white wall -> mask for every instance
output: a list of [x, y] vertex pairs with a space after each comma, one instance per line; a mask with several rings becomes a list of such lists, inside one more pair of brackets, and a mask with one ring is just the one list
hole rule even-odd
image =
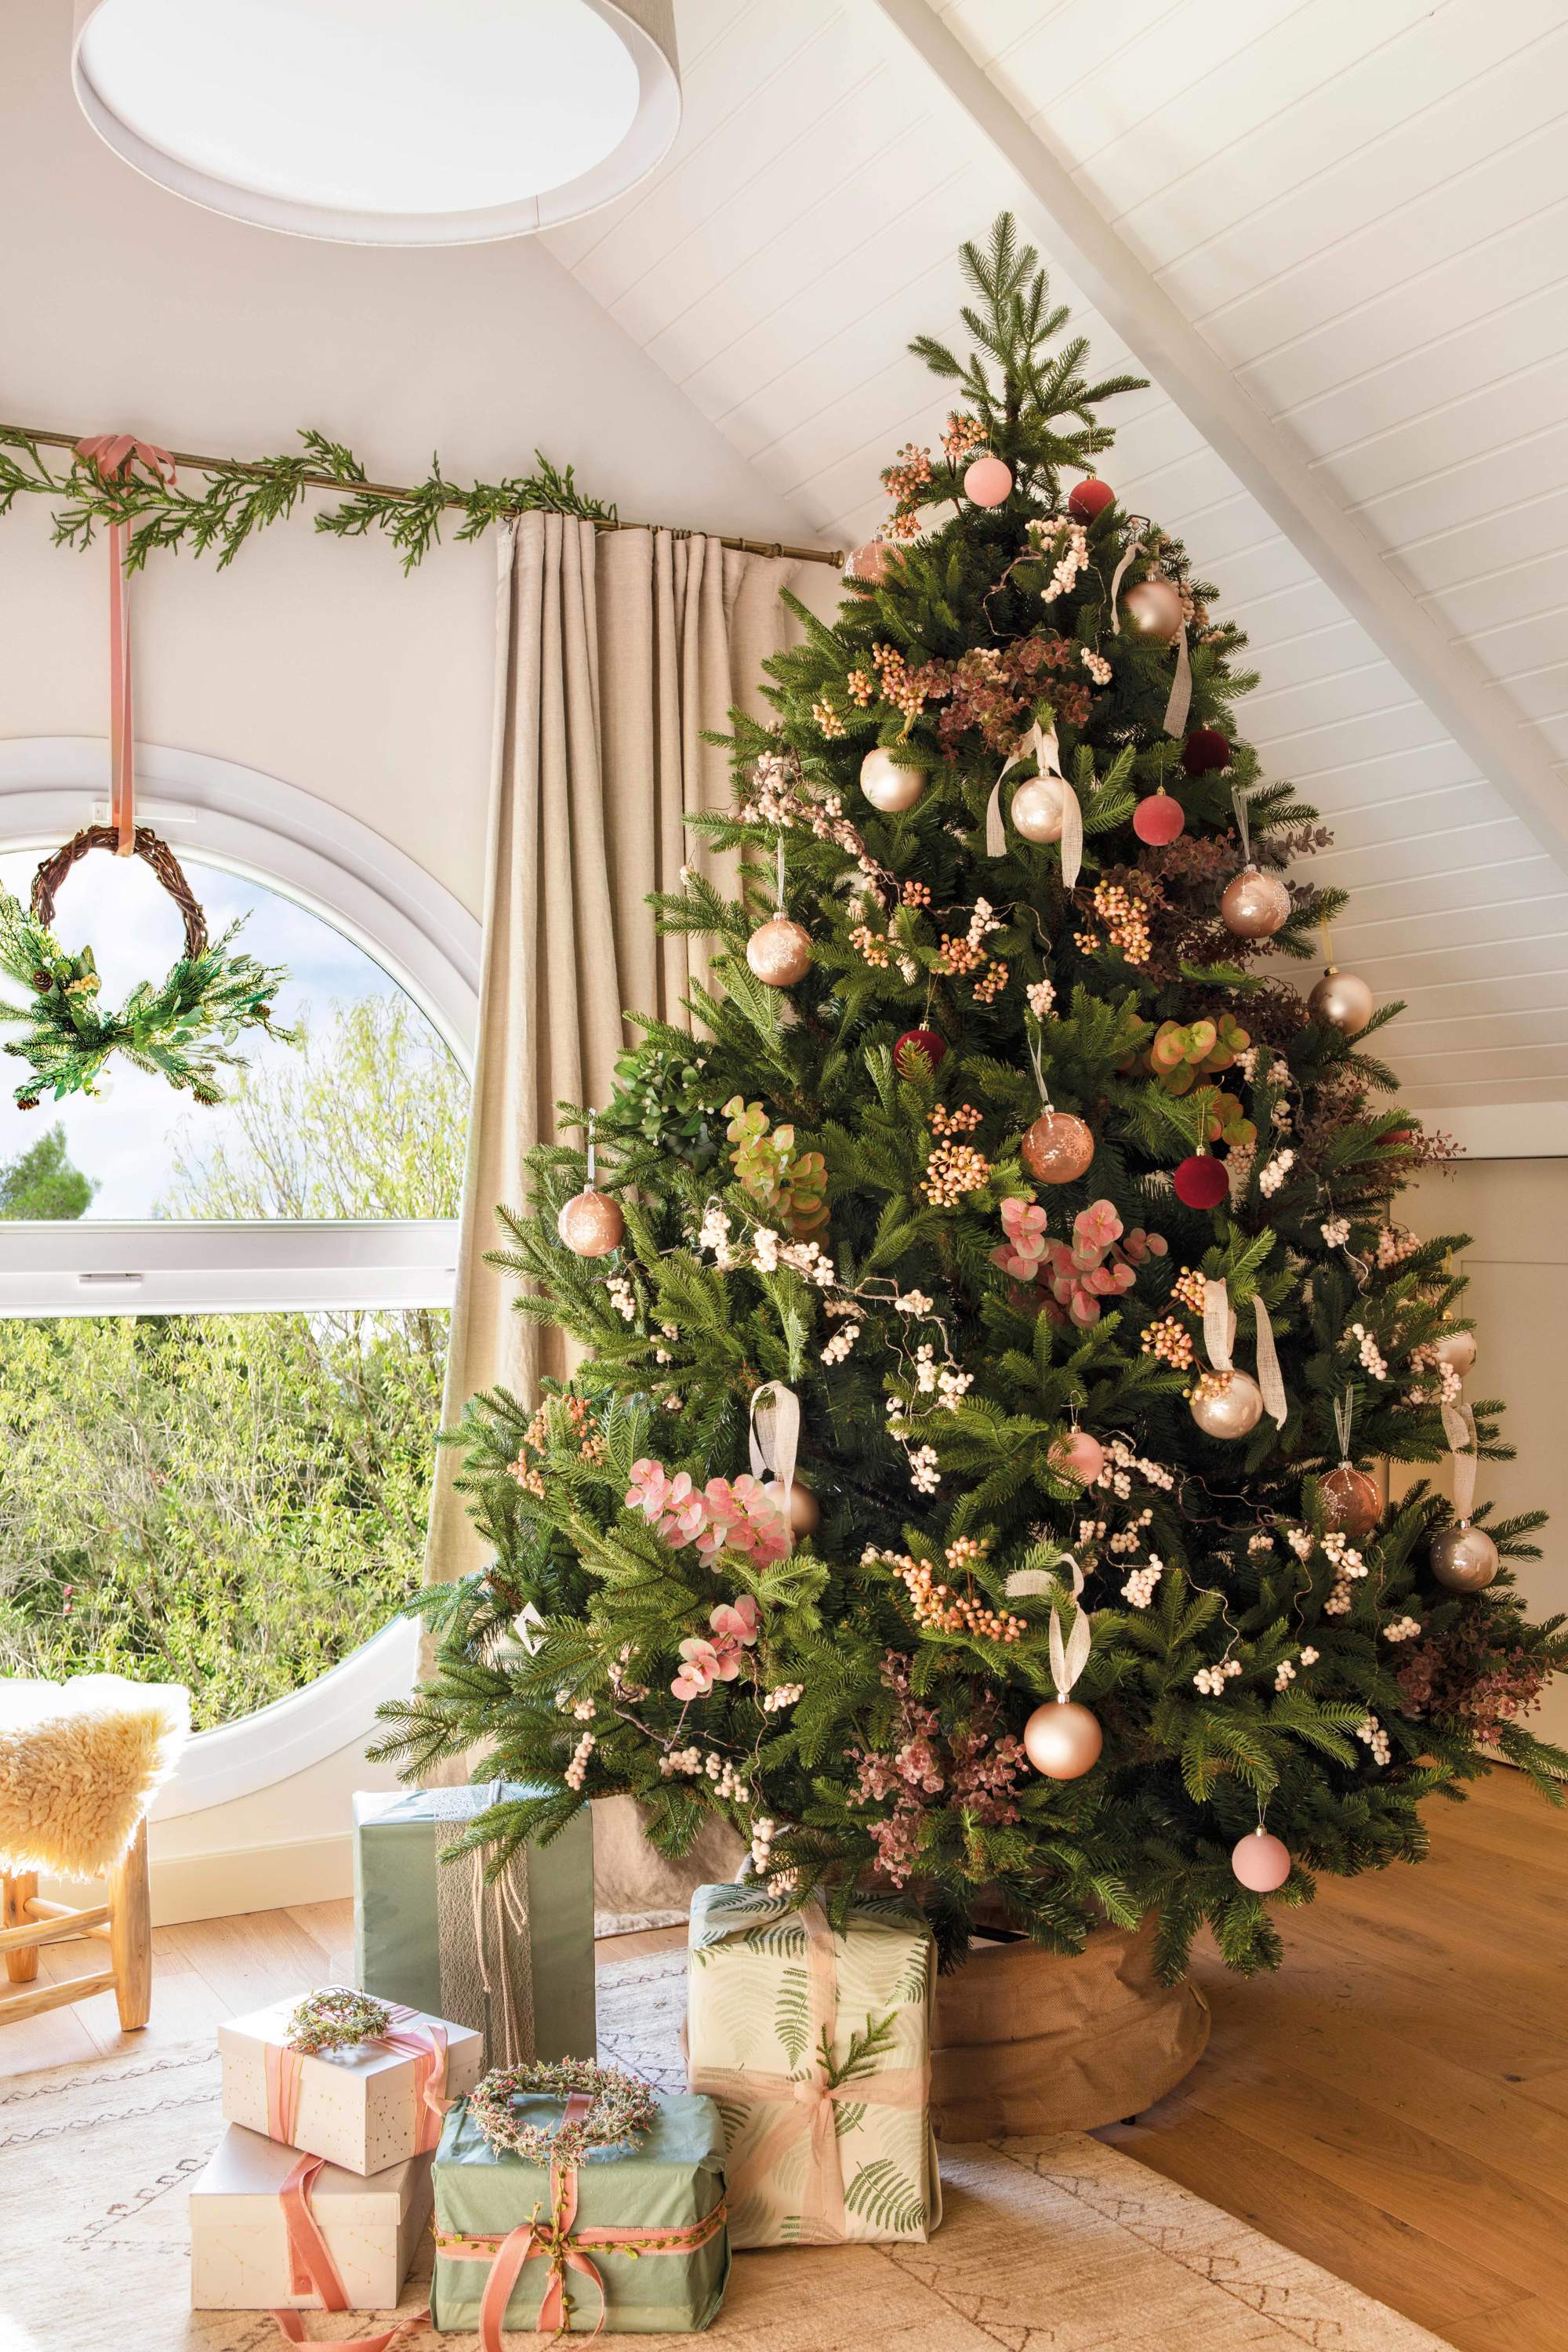
[[[68, 87], [69, 0], [0, 0], [0, 420], [39, 427], [133, 430], [164, 446], [239, 457], [289, 450], [297, 426], [313, 425], [351, 444], [379, 479], [419, 479], [436, 448], [458, 478], [528, 471], [536, 445], [627, 517], [809, 544], [812, 530], [537, 241], [410, 253], [331, 246], [251, 229], [202, 211], [134, 175], [87, 128]], [[406, 581], [386, 545], [325, 542], [298, 516], [248, 549], [226, 572], [185, 558], [162, 561], [137, 590], [139, 723], [149, 740], [245, 761], [338, 803], [385, 832], [472, 908], [479, 904], [489, 723], [494, 543], [445, 547]], [[17, 510], [0, 524], [0, 734], [22, 736], [105, 733], [105, 556], [53, 551], [42, 512]]]

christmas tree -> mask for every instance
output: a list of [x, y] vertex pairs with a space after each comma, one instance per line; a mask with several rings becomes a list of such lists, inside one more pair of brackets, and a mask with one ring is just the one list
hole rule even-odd
[[480, 1747], [488, 1773], [542, 1786], [476, 1824], [496, 1864], [599, 1794], [633, 1792], [659, 1846], [678, 1854], [713, 1811], [739, 1831], [769, 1888], [841, 1906], [858, 1882], [913, 1887], [951, 1960], [980, 1915], [1061, 1949], [1157, 1911], [1160, 1967], [1176, 1975], [1203, 1921], [1234, 1968], [1273, 1966], [1281, 1948], [1264, 1895], [1309, 1900], [1313, 1877], [1420, 1858], [1424, 1798], [1458, 1798], [1497, 1750], [1553, 1794], [1567, 1762], [1518, 1720], [1568, 1652], [1560, 1621], [1530, 1624], [1509, 1574], [1542, 1515], [1462, 1524], [1426, 1479], [1389, 1507], [1368, 1465], [1454, 1462], [1458, 1499], [1502, 1444], [1497, 1403], [1463, 1395], [1476, 1348], [1448, 1264], [1461, 1236], [1415, 1237], [1393, 1214], [1402, 1183], [1441, 1157], [1368, 1045], [1400, 1009], [1333, 972], [1308, 997], [1279, 976], [1281, 957], [1307, 961], [1344, 897], [1285, 877], [1328, 838], [1286, 782], [1264, 782], [1237, 725], [1244, 642], [1174, 540], [1121, 507], [1091, 466], [1113, 437], [1098, 411], [1136, 379], [1090, 383], [1036, 257], [1004, 215], [984, 252], [966, 247], [968, 358], [923, 336], [912, 348], [957, 391], [939, 456], [911, 445], [886, 470], [891, 520], [855, 562], [838, 619], [770, 664], [772, 726], [735, 722], [735, 807], [700, 827], [740, 882], [688, 870], [657, 920], [711, 942], [710, 979], [689, 996], [695, 1034], [640, 1015], [609, 1104], [563, 1110], [562, 1142], [533, 1153], [527, 1213], [505, 1215], [520, 1312], [566, 1332], [586, 1355], [539, 1398], [479, 1397], [465, 1415], [463, 1483], [495, 1559], [487, 1573], [427, 1597], [439, 1662], [383, 1743], [410, 1771]]

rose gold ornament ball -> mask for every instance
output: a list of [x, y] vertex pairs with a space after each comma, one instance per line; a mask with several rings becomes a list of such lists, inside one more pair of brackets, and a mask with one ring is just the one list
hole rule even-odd
[[1468, 1330], [1459, 1329], [1445, 1334], [1434, 1343], [1433, 1353], [1437, 1362], [1453, 1370], [1463, 1379], [1473, 1369], [1478, 1358], [1478, 1343], [1475, 1334]]
[[[789, 1494], [787, 1515], [792, 1534], [798, 1538], [809, 1537], [820, 1525], [821, 1510], [816, 1498], [810, 1489], [796, 1476], [792, 1482]], [[766, 1482], [764, 1490], [777, 1507], [784, 1508], [784, 1493], [782, 1482], [776, 1478]]]
[[558, 1217], [557, 1232], [562, 1242], [575, 1254], [586, 1257], [599, 1257], [616, 1248], [624, 1236], [625, 1220], [618, 1203], [611, 1197], [589, 1187], [584, 1189], [563, 1203]]
[[1173, 583], [1163, 578], [1152, 578], [1136, 583], [1125, 594], [1123, 608], [1130, 621], [1144, 635], [1167, 642], [1174, 639], [1184, 625], [1181, 596]]
[[1061, 1780], [1076, 1780], [1088, 1772], [1100, 1757], [1104, 1738], [1099, 1720], [1089, 1708], [1074, 1701], [1058, 1699], [1042, 1704], [1033, 1711], [1025, 1727], [1024, 1743], [1031, 1766], [1044, 1776]]
[[1439, 1531], [1432, 1539], [1428, 1559], [1434, 1578], [1448, 1591], [1462, 1593], [1476, 1593], [1489, 1587], [1498, 1573], [1500, 1562], [1496, 1546], [1486, 1531], [1464, 1520]]
[[1220, 1440], [1237, 1440], [1248, 1434], [1257, 1425], [1263, 1412], [1263, 1398], [1257, 1384], [1248, 1374], [1233, 1369], [1226, 1387], [1215, 1392], [1194, 1394], [1189, 1406], [1195, 1423], [1207, 1434]]
[[793, 985], [804, 977], [812, 961], [811, 937], [801, 925], [781, 914], [762, 924], [750, 937], [746, 950], [747, 961], [753, 974], [766, 985], [782, 988]]
[[848, 577], [875, 584], [880, 583], [884, 577], [887, 553], [885, 542], [874, 539], [853, 551], [845, 568]]
[[1234, 1874], [1242, 1886], [1259, 1894], [1272, 1892], [1283, 1885], [1290, 1874], [1291, 1857], [1284, 1843], [1260, 1827], [1238, 1841], [1232, 1852], [1231, 1865]]
[[1347, 1036], [1358, 1035], [1367, 1025], [1376, 1006], [1372, 988], [1356, 974], [1343, 972], [1331, 966], [1312, 989], [1307, 1001], [1310, 1016], [1321, 1024], [1334, 1027]]
[[1055, 1184], [1071, 1182], [1086, 1172], [1093, 1159], [1095, 1147], [1093, 1134], [1086, 1123], [1075, 1115], [1048, 1109], [1034, 1121], [1022, 1139], [1020, 1151], [1026, 1166], [1039, 1181]]
[[1370, 1475], [1343, 1463], [1322, 1478], [1321, 1485], [1329, 1529], [1347, 1535], [1357, 1543], [1376, 1527], [1383, 1515], [1383, 1499], [1376, 1483]]
[[994, 508], [1005, 502], [1014, 488], [1014, 476], [1005, 462], [994, 455], [986, 454], [975, 457], [967, 467], [963, 477], [964, 493], [973, 504], [984, 508]]
[[1052, 1465], [1071, 1475], [1087, 1486], [1099, 1477], [1105, 1465], [1106, 1456], [1104, 1447], [1089, 1432], [1075, 1429], [1068, 1437], [1058, 1442], [1051, 1450]]
[[867, 752], [860, 767], [859, 781], [861, 791], [877, 810], [886, 814], [902, 813], [914, 806], [923, 794], [928, 779], [926, 771], [895, 762], [887, 749], [878, 745]]
[[1016, 831], [1032, 843], [1044, 845], [1060, 840], [1064, 827], [1065, 793], [1061, 781], [1051, 777], [1039, 777], [1022, 783], [1014, 794], [1010, 809], [1010, 821]]
[[1278, 931], [1289, 917], [1291, 904], [1286, 886], [1276, 877], [1248, 866], [1232, 878], [1221, 898], [1221, 916], [1228, 930], [1241, 938], [1268, 938]]

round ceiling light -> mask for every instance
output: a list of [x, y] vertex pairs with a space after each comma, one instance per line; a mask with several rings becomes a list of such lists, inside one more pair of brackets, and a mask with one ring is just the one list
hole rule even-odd
[[72, 76], [82, 110], [106, 143], [147, 177], [199, 204], [258, 226], [329, 239], [403, 247], [509, 238], [555, 225], [612, 201], [653, 169], [672, 145], [681, 110], [671, 0], [78, 0]]

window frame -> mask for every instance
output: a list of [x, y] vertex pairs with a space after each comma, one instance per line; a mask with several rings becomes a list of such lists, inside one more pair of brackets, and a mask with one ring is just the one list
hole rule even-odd
[[[0, 1223], [0, 1318], [451, 1307], [455, 1286], [459, 1221], [267, 1221], [89, 1220]], [[425, 1013], [471, 1080], [479, 1018], [481, 925], [450, 891], [365, 823], [319, 797], [261, 772], [205, 754], [138, 744], [138, 814], [185, 856], [260, 883], [320, 918], [366, 952]], [[108, 745], [87, 739], [51, 737], [0, 742], [0, 851], [47, 851], [86, 824], [107, 819]]]

